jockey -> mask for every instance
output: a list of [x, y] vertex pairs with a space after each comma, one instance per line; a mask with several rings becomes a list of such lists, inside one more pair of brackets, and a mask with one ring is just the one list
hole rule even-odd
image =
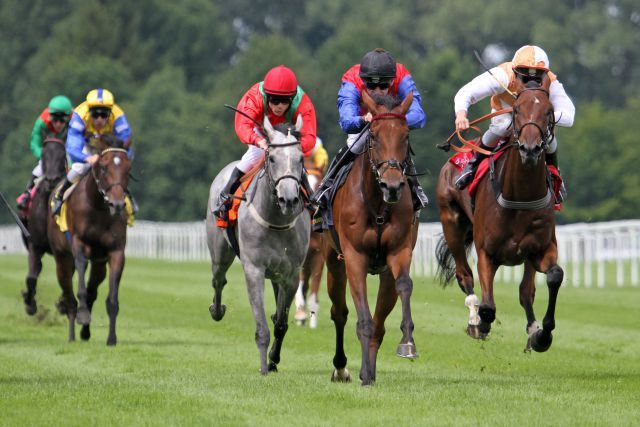
[[[491, 104], [492, 112], [504, 108], [512, 106], [515, 100], [506, 89], [514, 93], [516, 86], [516, 78], [526, 83], [531, 80], [541, 81], [546, 72], [551, 80], [549, 91], [549, 98], [553, 106], [556, 124], [566, 127], [572, 127], [575, 114], [575, 108], [573, 103], [566, 93], [563, 86], [554, 74], [549, 70], [549, 62], [547, 54], [538, 46], [526, 45], [517, 50], [512, 61], [501, 64], [478, 76], [461, 88], [454, 97], [455, 123], [456, 129], [461, 131], [469, 128], [469, 121], [467, 117], [467, 109], [473, 104], [491, 95]], [[511, 114], [507, 113], [493, 117], [488, 130], [483, 134], [480, 147], [490, 151], [495, 148], [499, 140], [509, 135], [511, 131]], [[456, 187], [461, 190], [471, 183], [479, 164], [486, 156], [476, 151], [473, 157], [455, 182]], [[549, 141], [546, 153], [546, 162], [558, 168], [557, 151], [557, 141], [554, 134], [553, 140]], [[563, 199], [566, 193], [563, 189], [559, 198]]]
[[[101, 135], [112, 134], [124, 142], [124, 147], [128, 149], [128, 157], [132, 157], [133, 153], [131, 147], [131, 131], [126, 116], [120, 107], [115, 103], [113, 94], [105, 89], [99, 88], [91, 90], [87, 95], [86, 101], [76, 107], [69, 124], [69, 130], [66, 142], [67, 153], [73, 163], [63, 183], [54, 194], [52, 210], [54, 214], [59, 214], [64, 193], [74, 182], [78, 182], [82, 176], [86, 175], [99, 158], [99, 154], [93, 154], [90, 145], [90, 140]], [[137, 209], [132, 196], [128, 193], [132, 203], [134, 214]]]
[[[337, 104], [340, 116], [339, 123], [343, 131], [348, 134], [347, 142], [348, 150], [344, 146], [338, 154], [321, 187], [315, 194], [314, 199], [320, 201], [327, 189], [328, 184], [342, 166], [351, 163], [363, 149], [369, 135], [369, 130], [361, 132], [373, 117], [371, 113], [366, 111], [363, 105], [361, 92], [365, 90], [371, 95], [384, 95], [388, 94], [397, 95], [402, 101], [412, 91], [413, 101], [406, 116], [409, 129], [416, 129], [423, 128], [426, 122], [426, 116], [422, 106], [421, 96], [410, 73], [404, 65], [396, 62], [392, 55], [383, 49], [378, 48], [365, 54], [360, 64], [355, 64], [342, 75], [342, 83], [338, 95]], [[427, 205], [428, 200], [416, 177], [415, 167], [408, 153], [407, 160], [406, 175], [414, 200], [414, 209], [418, 210]]]
[[[236, 108], [259, 123], [267, 116], [272, 126], [286, 122], [295, 123], [298, 117], [302, 117], [303, 122], [300, 139], [302, 150], [305, 157], [310, 157], [316, 141], [316, 116], [315, 109], [308, 95], [298, 86], [296, 76], [293, 71], [284, 66], [280, 65], [268, 71], [263, 81], [255, 84], [243, 95]], [[240, 141], [248, 146], [247, 151], [233, 170], [228, 180], [220, 194], [216, 205], [213, 209], [213, 214], [226, 221], [232, 202], [232, 196], [240, 184], [240, 179], [263, 159], [264, 153], [268, 146], [267, 140], [254, 121], [240, 113], [235, 114], [235, 130]], [[312, 194], [305, 174], [301, 182], [308, 195]]]
[[43, 175], [42, 164], [41, 158], [43, 141], [47, 138], [52, 137], [65, 141], [67, 136], [68, 125], [73, 108], [71, 101], [65, 96], [59, 95], [52, 98], [49, 103], [36, 120], [31, 135], [31, 140], [30, 145], [32, 154], [38, 159], [38, 163], [33, 170], [25, 191], [19, 198], [18, 209], [25, 209], [28, 205], [30, 200], [31, 190], [35, 184], [35, 180]]

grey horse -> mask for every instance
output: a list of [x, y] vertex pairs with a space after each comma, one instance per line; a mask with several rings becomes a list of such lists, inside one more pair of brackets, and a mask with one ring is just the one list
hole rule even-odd
[[[237, 231], [240, 260], [243, 266], [249, 298], [256, 324], [255, 337], [260, 356], [261, 374], [265, 375], [270, 371], [277, 371], [282, 343], [288, 328], [288, 316], [290, 307], [298, 286], [299, 272], [308, 249], [310, 233], [310, 222], [300, 194], [300, 182], [303, 172], [303, 154], [299, 141], [292, 133], [293, 129], [279, 124], [275, 130], [265, 117], [264, 129], [269, 141], [264, 168], [255, 176], [246, 193], [246, 201], [242, 202], [238, 212]], [[223, 186], [237, 162], [233, 162], [225, 167], [215, 178], [210, 188], [206, 222], [207, 242], [211, 256], [214, 294], [213, 302], [209, 309], [212, 318], [217, 321], [221, 320], [227, 308], [221, 302], [222, 290], [227, 282], [226, 273], [236, 256], [225, 230], [217, 227], [212, 209]], [[271, 280], [276, 300], [276, 312], [272, 317], [274, 324], [274, 342], [269, 353], [269, 361], [267, 365], [267, 350], [270, 340], [270, 333], [265, 315], [264, 300], [265, 279]], [[294, 130], [298, 132], [303, 123], [299, 119]]]

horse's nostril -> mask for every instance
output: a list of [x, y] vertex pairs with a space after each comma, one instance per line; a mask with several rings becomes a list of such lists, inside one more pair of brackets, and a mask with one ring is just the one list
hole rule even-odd
[[388, 188], [388, 186], [386, 182], [382, 181], [380, 183], [380, 187], [384, 189]]
[[283, 197], [279, 197], [278, 200], [279, 203], [283, 205], [286, 203], [285, 199]]

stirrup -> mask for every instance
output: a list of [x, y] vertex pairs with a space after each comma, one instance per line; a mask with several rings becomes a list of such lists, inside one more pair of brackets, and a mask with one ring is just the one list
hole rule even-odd
[[59, 215], [63, 203], [62, 196], [58, 197], [58, 194], [55, 194], [52, 200], [52, 214], [55, 215]]
[[213, 208], [212, 213], [219, 218], [224, 220], [223, 215], [228, 218], [228, 212], [231, 208], [231, 195], [224, 193], [220, 193], [216, 206]]
[[466, 188], [472, 181], [476, 172], [472, 169], [465, 172], [465, 171], [462, 172], [455, 182], [455, 186], [458, 190], [462, 190]]

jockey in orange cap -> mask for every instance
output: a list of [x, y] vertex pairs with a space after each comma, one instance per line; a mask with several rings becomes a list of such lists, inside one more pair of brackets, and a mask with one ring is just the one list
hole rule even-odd
[[[269, 118], [270, 124], [275, 125], [286, 122], [294, 124], [300, 115], [303, 121], [300, 140], [303, 153], [305, 157], [310, 156], [316, 143], [316, 116], [315, 109], [308, 95], [298, 86], [296, 75], [287, 67], [281, 65], [269, 71], [262, 82], [255, 83], [243, 96], [238, 104], [237, 109], [261, 124], [265, 116]], [[232, 196], [240, 184], [240, 178], [261, 161], [268, 146], [266, 136], [256, 127], [256, 123], [242, 114], [236, 112], [235, 119], [235, 131], [241, 142], [248, 145], [248, 149], [232, 172], [228, 181], [221, 192], [213, 213], [220, 218], [226, 220], [228, 212], [231, 206]], [[308, 195], [312, 194], [306, 175], [303, 175], [302, 184]]]
[[[467, 111], [470, 106], [491, 95], [491, 107], [493, 111], [512, 106], [515, 99], [509, 93], [515, 91], [517, 78], [525, 83], [531, 80], [541, 81], [545, 73], [551, 80], [549, 94], [550, 100], [553, 106], [556, 124], [566, 127], [572, 127], [575, 114], [575, 108], [573, 103], [566, 93], [563, 86], [557, 78], [549, 69], [549, 62], [547, 54], [537, 46], [526, 45], [517, 50], [512, 61], [501, 64], [478, 76], [461, 88], [455, 96], [454, 100], [456, 117], [455, 124], [457, 130], [465, 130], [469, 128], [469, 121], [467, 117]], [[493, 117], [488, 130], [483, 134], [480, 147], [490, 151], [497, 146], [498, 140], [510, 134], [511, 130], [511, 114], [507, 113]], [[481, 161], [485, 156], [477, 151], [455, 182], [457, 189], [463, 189], [472, 181], [476, 170]], [[558, 168], [557, 153], [557, 141], [555, 137], [549, 142], [546, 154], [546, 162]], [[561, 192], [561, 199], [565, 196], [564, 188]]]

